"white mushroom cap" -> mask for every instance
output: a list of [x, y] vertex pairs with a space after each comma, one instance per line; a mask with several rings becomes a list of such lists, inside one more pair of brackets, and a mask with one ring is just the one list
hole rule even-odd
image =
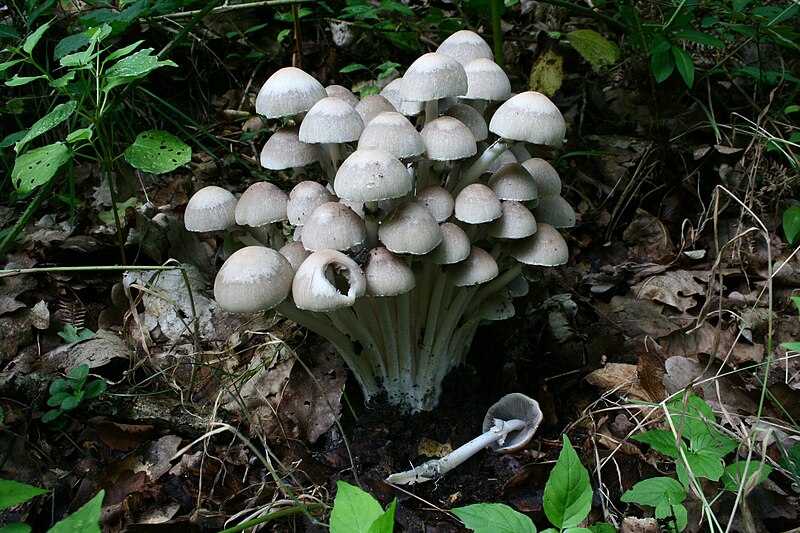
[[332, 84], [325, 87], [325, 90], [328, 96], [334, 96], [340, 98], [353, 107], [357, 105], [360, 99], [349, 89], [343, 86], [335, 84]]
[[413, 271], [407, 264], [384, 247], [378, 247], [370, 250], [368, 259], [363, 269], [366, 280], [366, 294], [370, 296], [393, 296], [406, 293], [415, 287], [415, 279]]
[[364, 221], [350, 207], [336, 201], [324, 203], [315, 209], [307, 219], [303, 228], [301, 239], [304, 247], [310, 251], [316, 251], [324, 249], [347, 250], [363, 242], [366, 238], [366, 229]]
[[257, 246], [248, 246], [233, 253], [225, 262], [217, 274], [214, 285], [214, 297], [222, 308], [234, 313], [253, 313], [269, 309], [276, 306], [286, 298], [291, 288], [294, 271], [288, 260], [278, 252], [270, 248]]
[[309, 180], [305, 180], [296, 184], [289, 194], [289, 198], [287, 204], [287, 215], [290, 223], [295, 226], [303, 226], [306, 220], [317, 207], [327, 202], [336, 201], [336, 197], [328, 191], [326, 187], [320, 183]]
[[184, 223], [187, 231], [200, 232], [221, 231], [235, 225], [235, 209], [237, 201], [234, 195], [226, 189], [216, 186], [207, 186], [200, 189], [192, 196], [187, 204], [184, 215]]
[[424, 255], [431, 251], [441, 242], [442, 238], [439, 226], [428, 210], [416, 202], [406, 202], [396, 207], [381, 223], [378, 229], [378, 237], [385, 247], [394, 253], [401, 254]]
[[467, 90], [467, 78], [463, 66], [455, 60], [445, 55], [433, 52], [422, 55], [410, 65], [403, 77], [400, 94], [402, 101], [425, 102], [451, 96], [460, 96], [465, 94]]
[[494, 57], [490, 46], [475, 32], [468, 30], [459, 30], [449, 36], [441, 43], [437, 49], [438, 53], [451, 57], [463, 65], [467, 65], [472, 61], [479, 58], [485, 58], [490, 60]]
[[444, 113], [444, 115], [453, 117], [465, 124], [469, 129], [476, 141], [484, 141], [488, 136], [488, 127], [484, 118], [476, 109], [471, 106], [464, 104], [458, 103], [449, 107]]
[[355, 107], [356, 110], [362, 118], [365, 128], [378, 114], [388, 111], [399, 111], [385, 98], [378, 94], [373, 94], [364, 97]]
[[501, 200], [529, 201], [536, 199], [539, 195], [537, 184], [535, 180], [524, 166], [518, 163], [509, 163], [501, 167], [492, 174], [487, 184]]
[[453, 265], [449, 271], [449, 277], [452, 283], [457, 286], [472, 286], [488, 282], [496, 277], [499, 273], [499, 268], [496, 262], [490, 253], [476, 246], [472, 246], [470, 253], [467, 258], [463, 261]]
[[341, 198], [353, 201], [368, 202], [400, 197], [408, 193], [413, 188], [413, 181], [406, 167], [392, 154], [380, 147], [358, 149], [343, 161], [336, 174], [334, 185], [336, 194]]
[[533, 91], [527, 91], [512, 97], [501, 105], [495, 112], [489, 124], [489, 130], [502, 138], [558, 147], [562, 144], [566, 131], [566, 126], [563, 116], [556, 106], [543, 94]]
[[544, 196], [556, 196], [561, 194], [562, 184], [561, 180], [557, 172], [550, 163], [543, 159], [536, 157], [525, 160], [522, 164], [535, 180], [537, 184], [539, 195]]
[[442, 236], [442, 240], [440, 244], [425, 257], [430, 260], [435, 264], [445, 265], [458, 263], [466, 259], [469, 255], [471, 251], [471, 243], [469, 238], [465, 231], [459, 226], [450, 222], [445, 222], [440, 225], [440, 231]]
[[283, 246], [278, 252], [285, 256], [296, 273], [302, 262], [312, 253], [306, 250], [301, 241], [293, 241]]
[[491, 222], [487, 226], [487, 234], [495, 238], [516, 239], [528, 237], [534, 234], [537, 229], [537, 222], [533, 214], [529, 209], [519, 202], [513, 201], [503, 201], [501, 205], [503, 213], [501, 217]]
[[366, 288], [366, 279], [358, 264], [353, 260], [339, 251], [326, 249], [313, 252], [300, 266], [294, 277], [292, 284], [292, 295], [296, 306], [300, 309], [319, 312], [327, 312], [344, 307], [352, 306], [357, 298], [364, 295]]
[[446, 116], [440, 116], [426, 124], [420, 133], [426, 148], [426, 158], [435, 161], [449, 161], [467, 158], [477, 153], [476, 141], [468, 127], [460, 121], [452, 117]]
[[314, 163], [320, 159], [320, 145], [308, 144], [299, 140], [299, 127], [288, 126], [276, 131], [267, 141], [260, 152], [260, 163], [262, 167], [272, 170], [281, 170], [294, 167], [302, 167]]
[[537, 266], [557, 266], [566, 264], [569, 258], [569, 250], [566, 242], [557, 229], [547, 223], [537, 222], [537, 231], [534, 235], [514, 242], [509, 251], [510, 255], [522, 263]]
[[414, 116], [418, 115], [424, 111], [424, 102], [409, 102], [403, 101], [400, 95], [402, 84], [402, 76], [393, 80], [383, 88], [379, 94], [390, 102], [397, 111], [407, 116]]
[[484, 58], [478, 58], [466, 64], [465, 69], [468, 81], [468, 89], [465, 97], [469, 99], [476, 99], [494, 101], [504, 101], [510, 98], [511, 94], [511, 85], [508, 77], [501, 67], [492, 60]]
[[509, 433], [502, 445], [496, 442], [491, 446], [496, 453], [508, 453], [520, 450], [529, 442], [543, 419], [543, 415], [537, 402], [521, 393], [512, 393], [503, 397], [488, 410], [483, 422], [483, 432], [489, 431], [495, 424], [495, 419], [506, 421], [517, 419], [525, 423], [523, 429]]
[[293, 67], [285, 67], [275, 72], [262, 86], [258, 93], [255, 106], [257, 113], [269, 118], [276, 118], [299, 114], [309, 110], [317, 101], [327, 96], [325, 89], [316, 79], [299, 68]]
[[515, 309], [512, 301], [508, 298], [498, 294], [495, 294], [482, 302], [479, 311], [479, 315], [481, 319], [489, 321], [498, 321], [510, 318], [515, 315]]
[[444, 187], [437, 185], [431, 185], [418, 191], [416, 197], [416, 201], [427, 209], [438, 223], [444, 222], [453, 214], [454, 208], [454, 199], [451, 193]]
[[299, 137], [302, 142], [309, 143], [341, 143], [357, 141], [364, 128], [364, 121], [356, 109], [338, 97], [332, 96], [319, 100], [307, 113], [300, 126]]
[[359, 149], [378, 147], [382, 148], [399, 159], [417, 157], [423, 154], [425, 150], [425, 146], [420, 134], [405, 116], [395, 111], [385, 111], [374, 117], [364, 129], [359, 139], [358, 145]]
[[455, 217], [456, 219], [469, 224], [481, 224], [499, 218], [502, 214], [502, 210], [500, 202], [497, 196], [488, 186], [478, 183], [474, 183], [465, 187], [458, 194], [455, 199]]
[[556, 228], [569, 228], [574, 226], [576, 222], [576, 216], [572, 207], [565, 199], [560, 196], [541, 196], [534, 210], [534, 214], [537, 219], [542, 222], [551, 225]]
[[237, 224], [244, 226], [258, 227], [280, 221], [287, 220], [287, 213], [286, 208], [289, 196], [277, 186], [269, 182], [257, 182], [249, 186], [239, 199], [235, 209], [235, 220]]

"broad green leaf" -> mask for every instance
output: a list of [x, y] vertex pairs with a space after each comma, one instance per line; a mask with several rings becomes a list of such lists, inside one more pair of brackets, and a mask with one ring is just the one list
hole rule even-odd
[[654, 53], [651, 58], [651, 67], [654, 78], [657, 83], [661, 83], [670, 77], [675, 68], [675, 61], [673, 55], [670, 50]]
[[567, 436], [563, 435], [563, 446], [556, 465], [552, 471], [544, 489], [543, 504], [545, 514], [552, 524], [558, 528], [567, 528], [576, 526], [585, 519], [591, 508], [592, 497], [593, 493], [587, 470], [581, 463]]
[[54, 380], [51, 384], [49, 388], [49, 394], [54, 395], [58, 393], [65, 392], [68, 390], [67, 382], [63, 379], [59, 378]]
[[688, 467], [695, 477], [702, 477], [714, 481], [718, 481], [724, 472], [722, 460], [717, 454], [707, 454], [688, 451], [686, 454], [686, 460]]
[[33, 124], [26, 135], [16, 146], [16, 151], [19, 151], [27, 143], [52, 129], [66, 120], [73, 114], [77, 106], [77, 102], [70, 100], [71, 101], [56, 106], [53, 110]]
[[56, 407], [60, 405], [68, 398], [72, 396], [72, 394], [66, 391], [63, 391], [52, 394], [48, 399], [46, 404], [50, 407]]
[[28, 193], [51, 180], [61, 166], [67, 162], [71, 156], [71, 150], [61, 142], [53, 144], [31, 150], [16, 159], [12, 172], [12, 182], [17, 191], [21, 193]]
[[26, 53], [30, 55], [36, 45], [47, 30], [50, 26], [52, 24], [53, 20], [47, 22], [38, 28], [31, 34], [27, 37], [23, 44], [22, 48]]
[[90, 382], [84, 387], [85, 399], [92, 399], [97, 397], [107, 390], [107, 383], [101, 379], [97, 379]]
[[676, 397], [667, 404], [668, 412], [675, 429], [679, 431], [682, 436], [690, 440], [699, 435], [709, 434], [709, 423], [716, 421], [713, 412], [703, 399], [692, 393], [686, 398], [685, 405], [683, 396]]
[[284, 40], [291, 34], [292, 30], [290, 29], [282, 29], [277, 36], [276, 41], [278, 43], [283, 43]]
[[31, 527], [26, 524], [22, 523], [12, 523], [0, 528], [0, 533], [28, 533], [32, 531]]
[[692, 88], [694, 80], [695, 69], [692, 57], [682, 48], [678, 46], [672, 46], [672, 50], [675, 60], [676, 66], [687, 87]]
[[73, 143], [82, 140], [90, 140], [93, 135], [93, 130], [90, 128], [80, 128], [69, 133], [66, 138], [65, 141], [69, 143]]
[[668, 477], [657, 477], [643, 480], [639, 482], [621, 496], [621, 501], [628, 503], [636, 503], [655, 507], [662, 504], [678, 504], [685, 500], [687, 495], [680, 483], [676, 480]]
[[[756, 485], [765, 481], [774, 469], [770, 466], [755, 460], [748, 462], [744, 460], [739, 460], [734, 463], [726, 466], [722, 477], [723, 485], [723, 490], [737, 492], [742, 484], [749, 484]], [[753, 484], [752, 480], [753, 476], [758, 476]]]
[[535, 526], [530, 518], [506, 505], [497, 503], [480, 503], [452, 509], [453, 514], [457, 516], [467, 527], [476, 533], [536, 533]]
[[81, 393], [76, 393], [76, 395], [69, 395], [61, 401], [60, 408], [64, 411], [68, 411], [76, 409], [80, 404], [80, 400], [77, 395]]
[[650, 54], [657, 54], [669, 51], [671, 45], [667, 39], [663, 35], [659, 34], [655, 34], [652, 38], [650, 45]]
[[104, 490], [101, 490], [97, 495], [75, 512], [66, 518], [57, 523], [47, 531], [49, 533], [101, 533], [99, 523], [104, 495]]
[[334, 500], [334, 506], [330, 518], [330, 533], [368, 533], [372, 525], [384, 512], [379, 503], [369, 494], [359, 488], [342, 481], [337, 481], [337, 493]]
[[88, 364], [84, 363], [77, 366], [72, 369], [66, 376], [71, 380], [85, 380], [88, 376], [90, 370]]
[[76, 71], [73, 70], [68, 72], [64, 75], [59, 78], [54, 79], [49, 82], [49, 85], [54, 88], [58, 88], [66, 86], [70, 82], [74, 79], [76, 75]]
[[584, 59], [590, 63], [593, 68], [598, 69], [614, 63], [617, 59], [619, 52], [618, 48], [599, 33], [593, 30], [587, 29], [580, 29], [567, 33], [566, 36], [574, 48]]
[[0, 63], [0, 72], [3, 72], [9, 68], [21, 62], [25, 61], [25, 59], [16, 59], [14, 60], [8, 61]]
[[342, 68], [339, 72], [343, 74], [350, 73], [358, 71], [367, 71], [369, 70], [364, 64], [354, 63], [349, 65]]
[[52, 422], [61, 416], [62, 412], [60, 409], [54, 409], [47, 411], [41, 418], [41, 422], [48, 423]]
[[105, 61], [112, 61], [127, 55], [134, 51], [138, 46], [144, 42], [144, 40], [139, 40], [129, 45], [119, 49], [109, 54], [105, 59]]
[[124, 153], [125, 160], [134, 167], [140, 170], [157, 174], [169, 172], [189, 162], [191, 158], [191, 148], [172, 134], [159, 130], [149, 130], [139, 134], [133, 144], [126, 149]]
[[369, 528], [368, 533], [392, 533], [394, 529], [394, 517], [397, 500], [394, 499], [387, 510], [382, 515], [375, 519], [375, 520]]
[[533, 66], [531, 72], [529, 79], [529, 89], [537, 91], [549, 97], [553, 97], [560, 88], [563, 81], [563, 57], [556, 51], [548, 49], [545, 53], [540, 55]]
[[47, 78], [43, 75], [35, 76], [21, 76], [15, 75], [4, 83], [5, 85], [11, 87], [22, 86], [27, 84], [38, 79], [43, 79]]
[[649, 430], [643, 433], [632, 437], [635, 440], [647, 444], [660, 453], [669, 457], [678, 458], [678, 451], [676, 447], [676, 438], [671, 431], [663, 430]]
[[4, 138], [0, 142], [0, 148], [7, 148], [14, 145], [27, 134], [27, 130], [24, 130], [10, 134]]
[[84, 48], [90, 43], [91, 37], [85, 32], [74, 34], [66, 37], [59, 41], [55, 47], [53, 54], [55, 60], [59, 60], [68, 55]]
[[785, 349], [789, 351], [798, 352], [800, 352], [800, 342], [791, 342], [787, 343], [781, 343], [780, 346]]
[[594, 524], [589, 526], [588, 525], [588, 530], [594, 533], [616, 533], [616, 529], [610, 524], [602, 522], [598, 522]]
[[671, 36], [673, 42], [677, 40], [684, 40], [718, 48], [722, 48], [726, 45], [723, 41], [704, 32], [689, 28], [680, 31]]
[[123, 85], [145, 76], [152, 71], [163, 66], [177, 66], [177, 64], [170, 60], [160, 61], [157, 56], [151, 55], [153, 48], [148, 48], [137, 51], [133, 54], [119, 60], [106, 70], [106, 76], [107, 80], [103, 88], [103, 92], [107, 92], [120, 85]]
[[43, 494], [49, 493], [50, 491], [26, 484], [11, 480], [0, 479], [0, 511], [21, 503]]
[[670, 532], [674, 531], [679, 532], [683, 531], [686, 527], [688, 522], [688, 513], [686, 508], [681, 504], [663, 504], [655, 507], [655, 516], [663, 525], [662, 530], [666, 532]]
[[712, 426], [708, 426], [708, 433], [695, 436], [690, 441], [690, 449], [698, 453], [716, 457], [720, 459], [740, 446], [738, 442], [725, 436], [720, 433]]
[[789, 244], [794, 244], [798, 235], [800, 235], [800, 205], [792, 205], [784, 212], [783, 219], [783, 229]]

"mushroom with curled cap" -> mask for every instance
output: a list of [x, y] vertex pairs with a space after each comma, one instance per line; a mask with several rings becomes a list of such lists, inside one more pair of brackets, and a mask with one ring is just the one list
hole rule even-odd
[[344, 307], [352, 306], [358, 298], [365, 294], [366, 286], [366, 280], [361, 269], [353, 259], [336, 250], [325, 249], [314, 252], [305, 259], [299, 267], [293, 278], [291, 290], [295, 305], [298, 309], [319, 312], [329, 312]]
[[513, 393], [505, 396], [489, 409], [483, 423], [483, 434], [454, 450], [444, 457], [428, 461], [419, 466], [407, 471], [393, 474], [386, 478], [386, 482], [399, 485], [420, 483], [436, 479], [441, 477], [485, 448], [490, 446], [496, 453], [510, 453], [523, 448], [530, 440], [544, 417], [536, 401], [520, 393]]

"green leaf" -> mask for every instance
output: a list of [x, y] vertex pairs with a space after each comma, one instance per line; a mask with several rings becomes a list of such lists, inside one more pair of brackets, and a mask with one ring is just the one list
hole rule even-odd
[[639, 482], [621, 496], [621, 501], [628, 503], [635, 503], [655, 507], [662, 504], [678, 504], [685, 500], [687, 495], [680, 483], [675, 479], [667, 477], [657, 477], [643, 480]]
[[97, 495], [75, 512], [66, 518], [57, 523], [47, 531], [49, 533], [101, 533], [99, 523], [104, 495], [104, 490], [101, 490]]
[[62, 415], [62, 410], [58, 409], [53, 409], [48, 411], [41, 417], [41, 421], [45, 423], [50, 423], [54, 421]]
[[593, 533], [616, 533], [616, 529], [610, 524], [602, 522], [598, 522], [590, 526], [589, 525], [587, 529]]
[[55, 407], [59, 406], [68, 398], [72, 397], [72, 393], [63, 391], [52, 394], [48, 399], [46, 404], [50, 407]]
[[679, 40], [684, 40], [708, 46], [720, 48], [724, 48], [725, 44], [723, 41], [704, 32], [689, 28], [680, 31], [672, 35], [671, 39], [674, 41]]
[[651, 58], [651, 68], [654, 78], [657, 83], [661, 83], [670, 77], [675, 68], [675, 61], [673, 55], [670, 50], [654, 53]]
[[353, 63], [340, 69], [339, 73], [345, 74], [354, 72], [359, 71], [367, 71], [369, 70], [365, 65], [357, 63]]
[[[734, 463], [726, 466], [722, 477], [723, 485], [723, 490], [737, 492], [739, 488], [742, 484], [755, 485], [762, 483], [766, 480], [773, 470], [771, 466], [752, 460], [748, 462], [744, 460], [739, 460]], [[753, 476], [758, 476], [754, 483], [752, 479]]]
[[73, 368], [66, 376], [71, 380], [76, 380], [83, 381], [88, 377], [89, 373], [89, 364], [83, 363]]
[[671, 431], [653, 429], [632, 437], [635, 440], [647, 444], [660, 453], [669, 457], [676, 458], [679, 456], [676, 446], [676, 438]]
[[681, 504], [663, 504], [655, 507], [655, 517], [662, 523], [669, 524], [663, 527], [665, 531], [674, 531], [678, 532], [682, 531], [686, 528], [688, 521], [688, 513], [685, 507]]
[[129, 83], [145, 76], [154, 70], [164, 66], [177, 66], [177, 64], [170, 60], [160, 61], [157, 56], [151, 55], [153, 48], [149, 48], [141, 50], [121, 59], [106, 70], [106, 82], [102, 90], [106, 93], [115, 87]]
[[796, 478], [800, 478], [800, 443], [797, 443], [789, 449], [785, 451], [785, 455], [781, 456], [778, 463], [785, 468]]
[[191, 148], [173, 135], [164, 131], [156, 130], [149, 130], [139, 134], [134, 143], [125, 150], [124, 155], [126, 161], [137, 169], [147, 172], [158, 174], [169, 172], [189, 162], [191, 158]]
[[107, 383], [101, 379], [97, 379], [90, 382], [85, 386], [84, 391], [85, 395], [85, 399], [92, 399], [97, 397], [107, 390]]
[[292, 30], [290, 29], [284, 29], [279, 32], [279, 33], [276, 39], [277, 43], [281, 43], [291, 34]]
[[105, 61], [113, 61], [117, 59], [127, 55], [134, 51], [138, 46], [144, 42], [144, 40], [139, 40], [129, 45], [119, 49], [109, 54], [105, 59]]
[[49, 394], [54, 395], [59, 393], [68, 391], [68, 387], [67, 382], [63, 379], [59, 378], [54, 380], [51, 384], [49, 388]]
[[0, 510], [4, 510], [10, 507], [17, 505], [40, 495], [51, 492], [49, 490], [41, 489], [37, 487], [11, 480], [0, 479]]
[[90, 42], [91, 38], [86, 32], [70, 35], [60, 40], [55, 47], [53, 53], [54, 59], [59, 61], [67, 55], [75, 52], [87, 46]]
[[78, 391], [74, 395], [70, 395], [63, 399], [61, 403], [60, 407], [62, 411], [68, 411], [76, 409], [80, 404], [82, 393], [82, 391]]
[[22, 48], [26, 53], [30, 55], [36, 45], [50, 26], [52, 24], [53, 20], [47, 22], [38, 28], [31, 34], [27, 37], [23, 44]]
[[675, 58], [675, 61], [678, 71], [689, 89], [693, 86], [695, 71], [695, 69], [692, 57], [682, 48], [678, 46], [672, 46], [671, 50]]
[[369, 528], [368, 533], [392, 533], [394, 529], [394, 515], [395, 513], [397, 500], [395, 498], [392, 502], [387, 510], [373, 522]]
[[80, 128], [69, 133], [65, 140], [68, 143], [74, 143], [81, 140], [91, 140], [94, 131], [90, 128]]
[[529, 78], [529, 89], [537, 91], [549, 97], [553, 97], [560, 88], [563, 82], [563, 57], [556, 51], [552, 50], [548, 50], [539, 56], [533, 66]]
[[0, 528], [0, 533], [28, 533], [32, 531], [31, 527], [26, 524], [22, 523], [12, 523]]
[[21, 76], [15, 75], [4, 83], [5, 85], [11, 87], [23, 86], [35, 80], [39, 79], [43, 79], [47, 78], [43, 75], [33, 76]]
[[792, 205], [784, 212], [783, 219], [783, 229], [789, 244], [793, 245], [795, 242], [798, 235], [800, 235], [800, 205]]
[[58, 78], [54, 79], [49, 82], [50, 87], [56, 88], [60, 88], [65, 86], [74, 79], [76, 75], [76, 71], [68, 71], [65, 75]]
[[786, 350], [796, 352], [800, 352], [800, 342], [789, 342], [787, 343], [781, 343], [780, 346]]
[[369, 533], [370, 526], [385, 513], [379, 503], [369, 494], [359, 488], [342, 481], [337, 481], [337, 492], [330, 518], [330, 533]]
[[9, 68], [21, 62], [27, 61], [24, 59], [16, 59], [14, 60], [8, 61], [0, 63], [0, 72], [4, 72], [5, 71]]
[[686, 453], [686, 462], [689, 469], [695, 477], [703, 477], [713, 481], [718, 481], [724, 472], [722, 460], [718, 455], [714, 454], [700, 453], [690, 451]]
[[480, 503], [452, 509], [453, 514], [457, 516], [467, 527], [477, 533], [536, 533], [536, 528], [530, 518], [506, 505], [497, 503]]
[[20, 151], [25, 144], [54, 128], [69, 118], [74, 112], [77, 106], [77, 102], [71, 99], [70, 101], [56, 106], [53, 110], [33, 124], [23, 139], [17, 144], [16, 151]]
[[588, 473], [581, 463], [567, 436], [563, 435], [563, 446], [556, 465], [552, 471], [544, 489], [543, 504], [545, 514], [552, 524], [558, 528], [566, 528], [576, 526], [585, 519], [591, 509], [592, 495], [593, 495]]
[[66, 163], [71, 157], [71, 150], [61, 142], [53, 144], [31, 150], [21, 156], [17, 157], [11, 175], [13, 185], [19, 193], [25, 194], [50, 181], [62, 165]]
[[594, 69], [600, 69], [605, 66], [612, 64], [617, 60], [619, 52], [617, 47], [596, 31], [588, 29], [580, 29], [567, 33], [566, 37], [570, 42], [573, 47], [585, 60], [589, 62]]

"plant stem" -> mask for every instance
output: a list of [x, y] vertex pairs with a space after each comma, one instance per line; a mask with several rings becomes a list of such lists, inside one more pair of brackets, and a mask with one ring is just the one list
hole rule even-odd
[[503, 40], [501, 19], [503, 4], [503, 0], [491, 0], [491, 7], [492, 29], [494, 50], [494, 60], [501, 68], [505, 68], [503, 45]]
[[55, 184], [56, 180], [54, 176], [43, 186], [39, 190], [34, 198], [14, 225], [8, 232], [0, 243], [0, 258], [4, 257], [10, 250], [13, 245], [16, 238], [20, 232], [41, 204], [45, 198], [49, 197], [52, 190]]

